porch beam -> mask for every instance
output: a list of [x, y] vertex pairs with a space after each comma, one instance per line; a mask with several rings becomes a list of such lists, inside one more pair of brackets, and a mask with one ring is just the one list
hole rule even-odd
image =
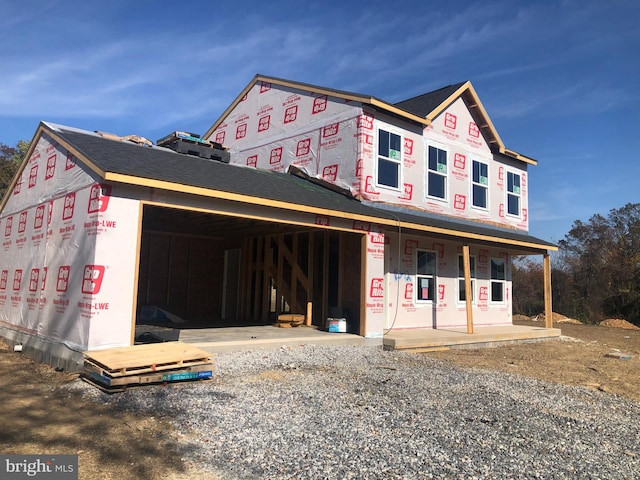
[[462, 249], [463, 251], [463, 264], [465, 288], [466, 317], [467, 319], [467, 334], [474, 334], [473, 320], [472, 301], [473, 294], [472, 289], [470, 266], [470, 249], [469, 245], [463, 245]]
[[551, 265], [550, 256], [547, 252], [543, 256], [543, 266], [544, 288], [545, 319], [545, 327], [549, 329], [553, 328], [553, 320], [552, 299], [551, 276]]

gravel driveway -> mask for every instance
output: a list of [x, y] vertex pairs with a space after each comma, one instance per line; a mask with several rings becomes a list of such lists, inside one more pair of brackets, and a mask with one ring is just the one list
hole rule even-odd
[[185, 457], [200, 462], [202, 470], [212, 471], [224, 479], [488, 479], [531, 478], [640, 479], [640, 404], [605, 393], [533, 380], [520, 376], [476, 369], [466, 370], [419, 355], [385, 351], [367, 347], [304, 347], [214, 355], [216, 374], [212, 382], [188, 383], [166, 387], [146, 387], [108, 396], [80, 381], [74, 385], [99, 401], [147, 415], [172, 417], [177, 430], [184, 433], [179, 446]]

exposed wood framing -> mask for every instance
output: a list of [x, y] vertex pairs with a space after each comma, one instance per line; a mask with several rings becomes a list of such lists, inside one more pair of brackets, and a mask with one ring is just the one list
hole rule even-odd
[[545, 314], [545, 328], [553, 328], [553, 321], [552, 298], [551, 275], [551, 265], [550, 256], [548, 253], [543, 255], [544, 292]]
[[366, 308], [368, 291], [367, 288], [368, 266], [367, 261], [367, 249], [368, 235], [361, 235], [361, 262], [360, 303], [360, 325], [359, 336], [365, 336], [366, 332]]
[[473, 311], [472, 302], [473, 298], [470, 268], [470, 248], [468, 244], [462, 246], [463, 254], [463, 267], [464, 271], [465, 293], [466, 308], [467, 330], [467, 334], [474, 334], [473, 317]]

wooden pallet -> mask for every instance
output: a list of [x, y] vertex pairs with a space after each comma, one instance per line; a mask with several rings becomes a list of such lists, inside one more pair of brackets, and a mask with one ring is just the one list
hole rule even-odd
[[103, 350], [86, 352], [84, 362], [83, 379], [104, 391], [115, 392], [136, 386], [183, 381], [212, 379], [213, 371], [213, 365], [209, 353], [181, 342], [167, 342], [162, 343], [122, 347]]
[[198, 380], [210, 380], [213, 375], [213, 364], [209, 363], [195, 366], [152, 373], [127, 375], [114, 378], [104, 374], [102, 370], [90, 365], [86, 364], [82, 374], [82, 378], [95, 385], [99, 385], [103, 391], [120, 391], [127, 388], [138, 386], [179, 382]]
[[111, 377], [125, 376], [135, 374], [149, 373], [164, 370], [169, 370], [209, 363], [211, 359], [209, 353], [196, 347], [180, 342], [164, 342], [159, 343], [139, 345], [86, 352], [84, 363], [102, 370], [102, 373]]

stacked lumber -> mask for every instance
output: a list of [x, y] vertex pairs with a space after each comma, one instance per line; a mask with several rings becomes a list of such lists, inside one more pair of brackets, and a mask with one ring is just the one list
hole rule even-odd
[[162, 384], [166, 383], [193, 380], [206, 380], [211, 378], [213, 374], [213, 365], [209, 353], [205, 351], [181, 342], [158, 343], [115, 348], [86, 352], [84, 360], [83, 379], [105, 392], [120, 392], [132, 387], [153, 384]]
[[285, 328], [297, 327], [303, 324], [305, 320], [305, 316], [301, 314], [282, 314], [279, 315], [275, 324], [276, 327]]

